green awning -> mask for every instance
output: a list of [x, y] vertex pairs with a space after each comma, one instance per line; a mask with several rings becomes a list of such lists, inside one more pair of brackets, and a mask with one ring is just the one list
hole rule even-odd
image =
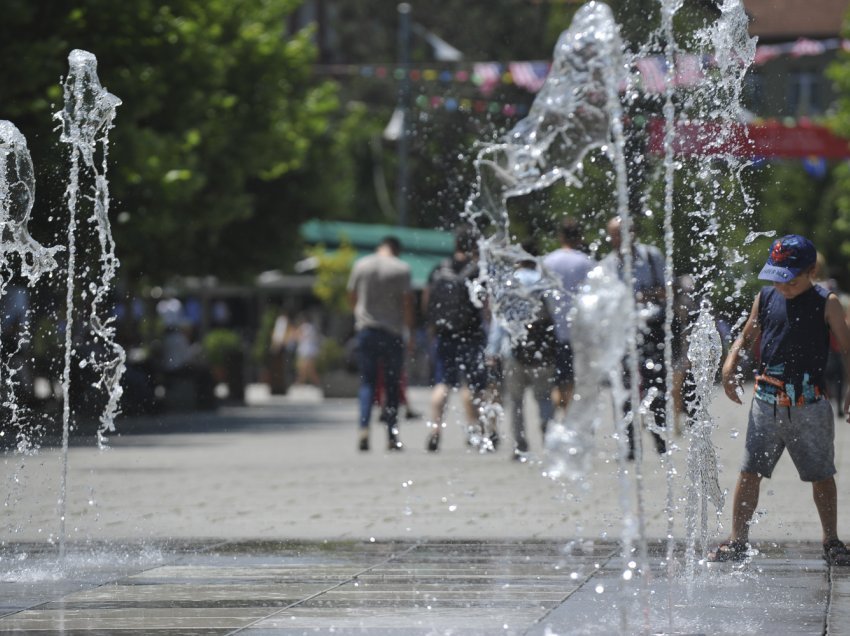
[[312, 220], [301, 225], [299, 231], [300, 235], [305, 242], [311, 245], [323, 244], [327, 249], [332, 250], [339, 246], [342, 241], [346, 241], [357, 250], [358, 258], [372, 252], [385, 236], [392, 235], [398, 238], [402, 246], [401, 258], [411, 266], [413, 287], [420, 288], [424, 286], [431, 271], [440, 261], [453, 253], [454, 238], [452, 233], [447, 231], [393, 226], [392, 225]]

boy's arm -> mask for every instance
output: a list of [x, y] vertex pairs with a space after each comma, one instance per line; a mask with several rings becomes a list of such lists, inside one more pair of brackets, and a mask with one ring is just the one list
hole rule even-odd
[[759, 297], [757, 294], [751, 312], [740, 334], [731, 346], [723, 365], [722, 372], [722, 382], [725, 394], [733, 401], [739, 404], [743, 403], [740, 396], [742, 394], [741, 383], [742, 377], [738, 372], [741, 350], [750, 351], [760, 331], [758, 320]]
[[[830, 294], [827, 299], [825, 313], [826, 320], [830, 330], [834, 336], [839, 348], [839, 352], [842, 358], [844, 369], [850, 369], [850, 331], [845, 320], [844, 310], [839, 300], [834, 294]], [[844, 411], [847, 415], [847, 421], [850, 422], [850, 412], [848, 412], [848, 406], [850, 406], [850, 386], [848, 386], [847, 392], [844, 398], [843, 403]]]

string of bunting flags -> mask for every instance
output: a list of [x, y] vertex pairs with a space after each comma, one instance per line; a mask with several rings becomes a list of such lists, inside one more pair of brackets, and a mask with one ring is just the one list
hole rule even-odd
[[[496, 62], [474, 62], [471, 69], [406, 68], [383, 65], [325, 65], [317, 68], [323, 72], [333, 75], [357, 76], [368, 78], [401, 80], [406, 78], [414, 82], [469, 83], [476, 86], [484, 97], [490, 95], [498, 85], [514, 85], [533, 93], [539, 92], [549, 72], [550, 61], [513, 61], [508, 63]], [[756, 50], [754, 65], [759, 66], [782, 56], [798, 57], [819, 55], [840, 49], [850, 52], [850, 40], [835, 38], [820, 40], [802, 38], [793, 42], [759, 45]], [[643, 89], [648, 93], [661, 93], [665, 91], [667, 66], [665, 56], [647, 56], [636, 60], [635, 65], [638, 71]], [[701, 81], [713, 62], [710, 57], [684, 54], [677, 57], [674, 85], [678, 87], [690, 87]], [[458, 110], [465, 110], [460, 104], [458, 99]], [[473, 99], [470, 108], [476, 108]]]
[[422, 110], [428, 109], [435, 110], [441, 109], [450, 112], [459, 112], [483, 114], [485, 113], [500, 114], [511, 117], [516, 116], [523, 117], [529, 113], [530, 104], [516, 103], [509, 103], [480, 99], [461, 98], [437, 96], [419, 95], [414, 100], [415, 105]]
[[[720, 147], [707, 141], [723, 138], [716, 125], [708, 122], [684, 121], [677, 122], [674, 150], [679, 156], [700, 156], [726, 153], [741, 156], [769, 158], [801, 159], [805, 162], [850, 159], [850, 144], [847, 139], [839, 138], [827, 128], [804, 119], [783, 122], [772, 120], [759, 120], [735, 126], [733, 135]], [[499, 114], [511, 117], [523, 117], [529, 113], [529, 104], [507, 103], [489, 100], [420, 95], [415, 98], [415, 105], [421, 109], [442, 109], [450, 112]], [[664, 120], [652, 117], [647, 123], [648, 141], [647, 151], [651, 154], [663, 154], [664, 136]]]

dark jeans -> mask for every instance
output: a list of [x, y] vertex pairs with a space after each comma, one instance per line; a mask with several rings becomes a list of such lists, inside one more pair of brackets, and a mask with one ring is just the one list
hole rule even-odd
[[360, 381], [359, 396], [360, 415], [359, 426], [366, 429], [369, 425], [372, 407], [374, 401], [379, 365], [383, 371], [383, 380], [386, 391], [386, 421], [389, 428], [396, 428], [399, 402], [399, 384], [403, 360], [403, 337], [382, 329], [372, 328], [364, 328], [357, 334], [357, 350]]

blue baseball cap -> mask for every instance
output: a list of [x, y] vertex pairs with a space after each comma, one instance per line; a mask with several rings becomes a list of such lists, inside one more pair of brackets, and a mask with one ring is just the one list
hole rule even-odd
[[759, 279], [773, 282], [784, 283], [789, 281], [811, 266], [816, 263], [817, 253], [813, 243], [805, 237], [798, 235], [788, 235], [773, 241], [768, 259], [758, 276]]

